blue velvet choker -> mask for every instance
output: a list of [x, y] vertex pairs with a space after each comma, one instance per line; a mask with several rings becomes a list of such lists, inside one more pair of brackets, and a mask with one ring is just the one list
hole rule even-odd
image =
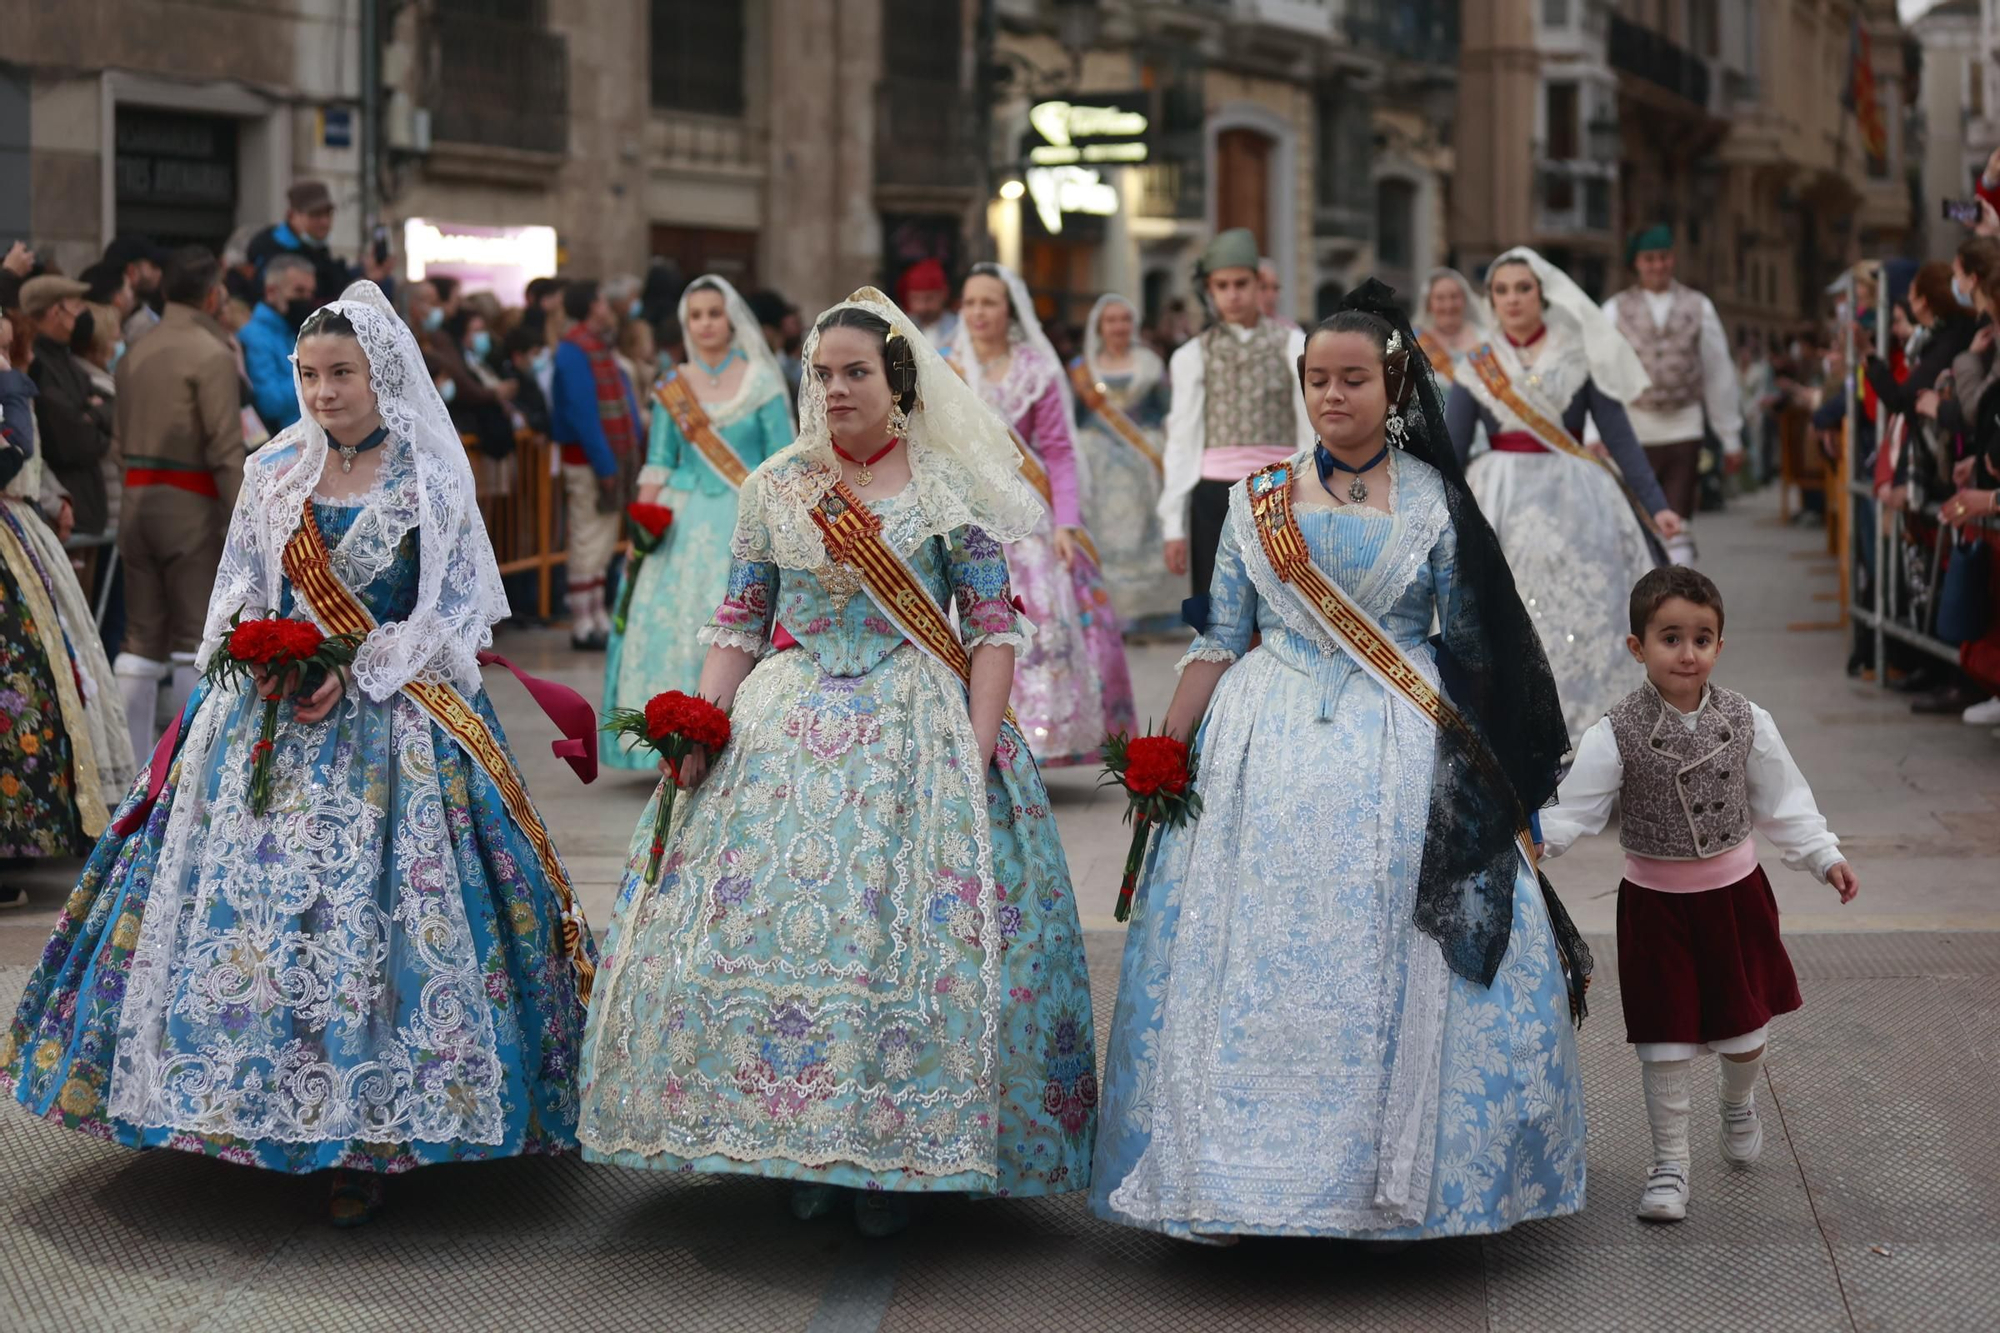
[[1322, 442], [1315, 446], [1314, 459], [1317, 472], [1323, 487], [1333, 494], [1329, 480], [1335, 470], [1354, 475], [1347, 491], [1349, 502], [1357, 504], [1364, 502], [1370, 492], [1360, 475], [1373, 469], [1386, 459], [1391, 447], [1385, 444], [1381, 450], [1364, 464], [1357, 467], [1349, 464], [1334, 456]]
[[354, 460], [359, 454], [370, 451], [381, 446], [388, 438], [389, 432], [387, 426], [381, 426], [355, 445], [349, 446], [340, 443], [329, 435], [329, 439], [341, 457], [342, 472], [351, 472]]

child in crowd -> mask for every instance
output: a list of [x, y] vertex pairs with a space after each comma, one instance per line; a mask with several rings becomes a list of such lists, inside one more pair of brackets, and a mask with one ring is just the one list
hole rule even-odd
[[1763, 1142], [1753, 1094], [1772, 1017], [1801, 1006], [1795, 975], [1779, 934], [1778, 907], [1758, 859], [1752, 828], [1762, 831], [1793, 869], [1808, 869], [1851, 902], [1860, 887], [1768, 713], [1742, 695], [1707, 684], [1723, 645], [1724, 600], [1713, 581], [1691, 568], [1671, 566], [1647, 572], [1631, 593], [1629, 649], [1646, 670], [1648, 680], [1585, 733], [1556, 805], [1540, 812], [1544, 852], [1552, 858], [1605, 826], [1615, 803], [1622, 805], [1620, 841], [1627, 854], [1617, 907], [1618, 967], [1628, 1037], [1640, 1058], [1655, 1159], [1637, 1211], [1643, 1219], [1666, 1222], [1684, 1219], [1690, 1191], [1688, 1123], [1693, 1057], [1705, 1049], [1720, 1055], [1721, 1149], [1728, 1162], [1754, 1162]]

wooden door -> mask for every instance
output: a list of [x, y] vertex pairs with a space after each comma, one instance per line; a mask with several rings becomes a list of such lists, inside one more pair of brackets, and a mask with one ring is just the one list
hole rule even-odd
[[1247, 128], [1222, 131], [1217, 138], [1217, 231], [1244, 226], [1255, 234], [1261, 250], [1269, 246], [1270, 159], [1274, 144], [1268, 136]]

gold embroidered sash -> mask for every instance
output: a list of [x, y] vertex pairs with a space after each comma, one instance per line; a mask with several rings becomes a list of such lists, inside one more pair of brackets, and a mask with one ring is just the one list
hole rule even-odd
[[1079, 362], [1070, 368], [1070, 376], [1077, 395], [1087, 409], [1104, 421], [1121, 439], [1144, 457], [1158, 476], [1164, 476], [1164, 461], [1162, 453], [1122, 409], [1110, 401], [1105, 385], [1095, 380], [1086, 364]]
[[[1050, 510], [1053, 522], [1054, 503], [1052, 481], [1043, 463], [1018, 432], [1010, 427], [1009, 433], [1022, 458], [1020, 473], [1036, 491]], [[1093, 564], [1101, 570], [1102, 562], [1093, 540], [1084, 528], [1077, 526], [1070, 530]]]
[[[449, 685], [414, 680], [401, 689], [493, 780], [512, 819], [534, 849], [561, 908], [560, 943], [575, 973], [579, 999], [588, 1004], [595, 970], [584, 947], [589, 930], [567, 874], [511, 760], [490, 727], [465, 698]], [[327, 544], [308, 500], [298, 527], [282, 553], [284, 570], [303, 602], [329, 633], [366, 635], [376, 627], [373, 616], [332, 572]]]
[[1647, 511], [1620, 470], [1578, 442], [1562, 424], [1531, 406], [1514, 386], [1490, 344], [1483, 344], [1469, 355], [1469, 362], [1488, 391], [1518, 417], [1526, 428], [1553, 451], [1565, 454], [1601, 468], [1616, 482], [1642, 525], [1655, 539], [1665, 540], [1651, 513]]
[[718, 475], [734, 489], [739, 489], [752, 471], [715, 428], [683, 376], [677, 374], [662, 382], [654, 391], [656, 401], [670, 413], [682, 435], [692, 444]]
[[1439, 339], [1426, 330], [1418, 334], [1419, 347], [1425, 354], [1437, 375], [1449, 379], [1453, 373], [1452, 352]]
[[[922, 581], [883, 537], [881, 520], [842, 482], [838, 482], [809, 512], [831, 559], [856, 569], [872, 601], [909, 641], [954, 672], [969, 690], [971, 682], [971, 655]], [[1010, 725], [1016, 720], [1010, 705], [1005, 716]]]
[[[1491, 775], [1500, 791], [1512, 790], [1489, 750], [1462, 715], [1425, 676], [1380, 625], [1312, 562], [1289, 497], [1295, 466], [1290, 462], [1272, 465], [1252, 475], [1247, 484], [1253, 522], [1265, 556], [1277, 578], [1297, 595], [1299, 603], [1377, 683], [1408, 701], [1441, 730], [1456, 734], [1482, 766], [1494, 766]], [[1519, 839], [1531, 865], [1536, 864], [1533, 843], [1522, 815]]]

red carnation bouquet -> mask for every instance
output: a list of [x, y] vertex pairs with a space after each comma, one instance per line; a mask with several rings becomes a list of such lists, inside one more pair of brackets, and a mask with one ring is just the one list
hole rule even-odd
[[643, 709], [614, 709], [606, 718], [605, 732], [631, 738], [630, 745], [648, 745], [666, 761], [670, 779], [657, 806], [647, 877], [649, 881], [657, 875], [671, 821], [682, 761], [697, 746], [704, 748], [712, 762], [730, 739], [731, 727], [728, 713], [707, 700], [675, 690], [654, 696]]
[[204, 678], [218, 687], [268, 677], [277, 683], [273, 693], [265, 694], [259, 737], [254, 746], [249, 790], [252, 814], [261, 816], [267, 811], [270, 793], [270, 766], [278, 711], [284, 684], [294, 667], [299, 669], [299, 692], [316, 690], [326, 674], [351, 665], [362, 636], [350, 634], [327, 636], [311, 621], [274, 616], [245, 620], [239, 611], [231, 620], [232, 629], [207, 668]]
[[674, 511], [668, 506], [635, 502], [627, 506], [626, 513], [630, 550], [625, 564], [617, 607], [614, 616], [614, 629], [621, 634], [625, 633], [630, 604], [639, 571], [646, 558], [661, 546], [674, 520]]
[[1201, 796], [1192, 790], [1199, 755], [1186, 743], [1166, 735], [1148, 734], [1133, 739], [1121, 732], [1106, 736], [1103, 745], [1105, 780], [1099, 785], [1121, 785], [1130, 799], [1125, 819], [1135, 826], [1113, 917], [1121, 923], [1129, 919], [1134, 891], [1152, 826], [1180, 827], [1201, 814]]

